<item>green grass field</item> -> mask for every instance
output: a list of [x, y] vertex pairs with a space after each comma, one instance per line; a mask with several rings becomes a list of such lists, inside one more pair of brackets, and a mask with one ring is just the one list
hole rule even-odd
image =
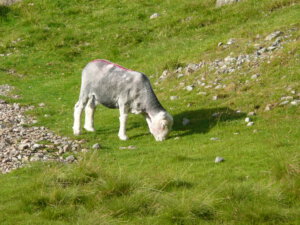
[[[279, 103], [281, 97], [290, 95], [290, 89], [300, 94], [300, 0], [250, 0], [216, 9], [214, 0], [175, 0], [169, 1], [145, 0], [104, 0], [100, 1], [76, 0], [27, 0], [8, 7], [0, 5], [0, 54], [9, 55], [0, 57], [0, 84], [8, 84], [16, 87], [15, 93], [21, 95], [20, 99], [4, 98], [9, 102], [18, 102], [25, 105], [36, 105], [44, 101], [47, 106], [28, 113], [38, 118], [38, 125], [47, 127], [61, 135], [87, 140], [87, 148], [98, 142], [104, 147], [100, 150], [79, 154], [80, 162], [66, 165], [55, 163], [33, 163], [29, 166], [0, 176], [0, 224], [52, 224], [113, 224], [239, 224], [300, 224], [300, 106], [287, 105], [264, 112], [266, 104]], [[79, 95], [81, 70], [90, 61], [97, 58], [107, 59], [131, 69], [143, 72], [149, 76], [155, 91], [162, 104], [174, 117], [175, 124], [169, 139], [163, 142], [156, 142], [150, 134], [143, 118], [135, 115], [129, 116], [127, 135], [131, 139], [125, 142], [118, 140], [118, 111], [98, 106], [95, 117], [95, 133], [84, 132], [79, 138], [72, 135], [73, 107]], [[178, 79], [172, 74], [165, 80], [155, 83], [165, 69], [172, 71], [191, 62], [210, 61], [231, 55], [248, 54], [254, 52], [254, 43], [264, 43], [264, 37], [277, 30], [290, 34], [282, 48], [272, 52], [272, 58], [255, 65], [247, 64], [233, 73], [217, 75], [207, 67]], [[196, 83], [204, 75], [209, 83], [221, 76], [228, 89], [206, 89], [197, 85], [192, 92], [184, 90], [185, 86]], [[256, 111], [257, 115], [252, 117], [254, 125], [248, 128], [244, 120], [250, 111]], [[225, 43], [231, 38], [236, 39], [236, 43], [228, 48], [217, 47], [219, 42]], [[225, 162], [218, 164], [213, 163], [216, 156], [225, 157]], [[251, 81], [251, 76], [257, 73], [261, 74], [259, 81]], [[131, 150], [120, 150], [119, 146], [137, 146]], [[189, 118], [191, 122], [186, 126], [181, 125], [183, 118]], [[150, 20], [150, 16], [155, 12], [161, 14], [158, 18]], [[221, 95], [227, 97], [212, 101], [214, 95]], [[170, 101], [170, 96], [179, 96], [178, 100]], [[198, 95], [198, 91], [206, 91], [207, 95]], [[213, 113], [222, 113], [213, 118]]]

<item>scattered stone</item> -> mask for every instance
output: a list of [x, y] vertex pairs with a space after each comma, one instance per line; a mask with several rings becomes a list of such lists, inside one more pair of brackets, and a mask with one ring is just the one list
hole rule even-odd
[[224, 43], [220, 42], [218, 43], [218, 47], [222, 46], [223, 44]]
[[178, 99], [178, 96], [170, 96], [170, 100], [173, 100], [171, 101], [176, 100]]
[[284, 101], [280, 103], [279, 102], [279, 106], [283, 106], [288, 104], [290, 102], [287, 100], [285, 101]]
[[211, 137], [210, 140], [212, 141], [216, 141], [221, 140], [219, 138], [215, 137]]
[[187, 74], [188, 72], [188, 74], [191, 73], [192, 73], [198, 70], [200, 67], [199, 65], [194, 63], [190, 63], [190, 65], [189, 63], [185, 69]]
[[232, 38], [228, 40], [227, 45], [231, 45], [235, 43], [236, 42], [235, 39]]
[[[22, 167], [28, 162], [41, 161], [54, 161], [65, 162], [60, 156], [66, 150], [75, 152], [80, 148], [80, 144], [84, 141], [71, 140], [68, 138], [56, 135], [51, 131], [44, 127], [30, 126], [22, 126], [25, 124], [31, 125], [37, 121], [33, 118], [24, 115], [26, 111], [34, 109], [34, 106], [22, 106], [16, 103], [12, 104], [9, 104], [0, 99], [0, 173], [7, 173], [15, 169]], [[51, 144], [39, 144], [40, 141], [45, 141]]]
[[72, 155], [68, 155], [70, 156], [66, 157], [66, 161], [70, 163], [75, 161], [75, 157]]
[[217, 0], [216, 3], [216, 7], [220, 7], [226, 5], [236, 3], [241, 1], [243, 0]]
[[129, 146], [120, 146], [119, 149], [122, 150], [127, 149], [132, 150], [136, 149], [136, 146], [131, 145]]
[[186, 118], [183, 118], [182, 125], [185, 126], [189, 124], [190, 122], [190, 120]]
[[39, 103], [39, 107], [45, 107], [45, 103]]
[[215, 163], [220, 163], [225, 161], [226, 160], [222, 157], [217, 156], [215, 159]]
[[191, 85], [190, 85], [185, 88], [187, 91], [191, 91], [195, 88]]
[[251, 120], [249, 117], [246, 117], [245, 120], [245, 122], [249, 123]]
[[275, 38], [283, 34], [283, 32], [281, 31], [276, 31], [268, 35], [265, 39], [267, 41], [273, 40]]
[[256, 79], [261, 76], [260, 75], [260, 74], [255, 74], [251, 76], [251, 79]]
[[92, 148], [97, 150], [101, 148], [101, 147], [99, 143], [95, 143], [92, 147]]
[[291, 100], [291, 105], [292, 105], [296, 106], [300, 104], [300, 100], [293, 100], [292, 102]]
[[218, 100], [218, 96], [213, 96], [212, 99], [213, 100], [215, 101]]
[[264, 110], [265, 111], [270, 111], [273, 107], [273, 105], [271, 104], [267, 104]]
[[290, 101], [288, 100], [293, 100], [293, 96], [284, 96], [283, 98], [282, 96], [280, 100], [283, 101], [285, 100]]
[[207, 95], [207, 92], [198, 92], [197, 95]]
[[159, 15], [161, 14], [156, 13], [155, 13], [151, 15], [150, 18], [151, 19], [155, 19], [161, 16]]
[[178, 74], [177, 77], [178, 79], [184, 76], [184, 74]]
[[250, 112], [246, 115], [251, 116], [255, 116], [257, 114], [254, 112]]
[[254, 122], [249, 122], [248, 121], [247, 126], [253, 126], [254, 124]]

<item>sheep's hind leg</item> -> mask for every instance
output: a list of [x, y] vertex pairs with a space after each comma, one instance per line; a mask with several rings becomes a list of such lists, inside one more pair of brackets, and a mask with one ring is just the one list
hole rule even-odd
[[85, 130], [92, 132], [94, 132], [95, 131], [94, 126], [94, 112], [96, 107], [95, 103], [95, 99], [94, 96], [91, 96], [89, 99], [85, 108], [85, 122], [84, 126]]

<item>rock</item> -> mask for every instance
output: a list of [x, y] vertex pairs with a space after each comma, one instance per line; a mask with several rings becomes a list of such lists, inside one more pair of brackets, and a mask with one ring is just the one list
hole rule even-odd
[[256, 79], [261, 76], [260, 75], [260, 74], [255, 74], [251, 76], [251, 79]]
[[253, 126], [254, 124], [254, 122], [249, 122], [248, 121], [247, 126]]
[[217, 156], [215, 159], [215, 163], [220, 163], [225, 161], [225, 159], [221, 157]]
[[220, 42], [218, 43], [218, 47], [222, 46], [223, 44], [224, 43]]
[[231, 45], [235, 43], [236, 41], [236, 40], [232, 38], [228, 40], [227, 45]]
[[255, 116], [257, 114], [254, 112], [250, 112], [246, 115], [251, 116]]
[[212, 141], [216, 141], [221, 140], [219, 138], [215, 137], [211, 137], [210, 140]]
[[217, 0], [216, 5], [216, 7], [220, 7], [226, 5], [231, 4], [242, 1], [243, 0]]
[[185, 67], [186, 73], [192, 73], [198, 70], [199, 69], [199, 65], [197, 64], [191, 63], [189, 64], [188, 64], [186, 68]]
[[197, 95], [207, 95], [207, 92], [198, 92]]
[[291, 105], [292, 105], [296, 106], [300, 104], [300, 100], [293, 100], [292, 102], [291, 100]]
[[151, 15], [150, 18], [151, 19], [155, 19], [161, 16], [159, 15], [161, 14], [156, 13], [155, 13]]
[[45, 107], [45, 103], [42, 102], [41, 104], [40, 102], [38, 106], [41, 107]]
[[73, 155], [69, 155], [68, 158], [67, 156], [65, 160], [70, 163], [75, 161], [75, 157]]
[[170, 100], [173, 100], [171, 101], [176, 100], [178, 99], [178, 96], [170, 96]]
[[178, 74], [177, 77], [178, 79], [184, 76], [184, 74]]
[[246, 117], [245, 120], [245, 122], [249, 123], [251, 120], [249, 117]]
[[285, 101], [284, 101], [280, 103], [279, 102], [279, 106], [283, 106], [288, 104], [290, 102], [287, 100]]
[[264, 110], [265, 111], [270, 111], [273, 107], [273, 105], [271, 104], [267, 104]]
[[97, 150], [101, 148], [100, 144], [99, 143], [95, 143], [92, 147], [93, 149], [97, 149]]
[[185, 89], [188, 91], [191, 91], [195, 88], [191, 85], [188, 85]]
[[286, 100], [290, 101], [288, 100], [293, 100], [293, 96], [285, 96], [281, 97], [280, 101], [281, 100], [282, 101]]
[[218, 100], [218, 96], [213, 96], [212, 99], [213, 100], [215, 101]]
[[183, 118], [182, 125], [185, 126], [189, 124], [190, 122], [190, 120], [186, 118]]
[[281, 31], [276, 31], [268, 35], [265, 39], [267, 41], [269, 41], [283, 34], [283, 32]]
[[119, 149], [122, 150], [127, 149], [132, 150], [136, 149], [136, 147], [132, 145], [128, 146], [120, 146]]

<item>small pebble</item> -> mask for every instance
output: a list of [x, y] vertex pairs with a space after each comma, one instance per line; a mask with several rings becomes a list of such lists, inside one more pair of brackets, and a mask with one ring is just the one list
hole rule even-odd
[[249, 122], [248, 121], [247, 126], [253, 126], [254, 124], [254, 122]]
[[215, 159], [215, 163], [220, 163], [225, 161], [226, 160], [222, 157], [217, 156]]
[[182, 125], [185, 126], [189, 124], [190, 122], [190, 120], [186, 118], [183, 118]]
[[100, 149], [101, 147], [99, 143], [95, 143], [92, 147], [94, 149]]
[[209, 139], [212, 141], [216, 141], [220, 140], [220, 139], [216, 137], [213, 137]]
[[245, 122], [249, 123], [251, 120], [249, 117], [246, 117], [245, 120]]

